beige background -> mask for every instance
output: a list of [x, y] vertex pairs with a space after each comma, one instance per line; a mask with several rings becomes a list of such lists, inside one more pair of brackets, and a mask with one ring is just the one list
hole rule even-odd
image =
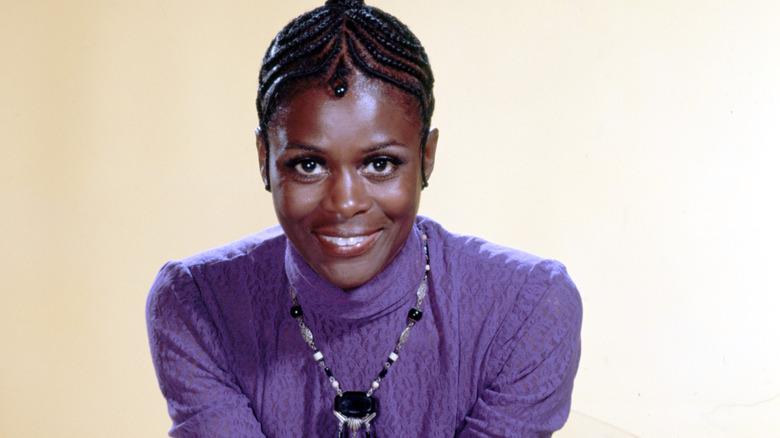
[[[442, 131], [436, 170], [421, 210], [455, 231], [475, 234], [565, 262], [581, 291], [585, 307], [584, 350], [575, 392], [572, 421], [559, 436], [723, 437], [780, 436], [780, 296], [778, 288], [778, 146], [780, 142], [780, 3], [775, 1], [513, 1], [377, 0], [377, 4], [405, 20], [425, 43], [437, 74], [435, 123]], [[292, 17], [320, 3], [308, 0], [158, 1], [0, 1], [0, 437], [161, 437], [170, 426], [148, 354], [144, 317], [145, 295], [159, 267], [166, 261], [230, 241], [275, 223], [270, 201], [257, 174], [253, 138], [256, 77], [261, 57], [274, 34]]]

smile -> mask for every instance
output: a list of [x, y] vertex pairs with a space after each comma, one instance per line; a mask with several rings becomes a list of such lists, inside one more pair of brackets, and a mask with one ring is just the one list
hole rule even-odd
[[352, 246], [362, 244], [369, 236], [346, 237], [336, 237], [321, 235], [322, 239], [335, 244], [339, 246]]
[[316, 234], [324, 250], [333, 255], [343, 257], [352, 257], [363, 254], [370, 248], [380, 234], [381, 230], [368, 234], [348, 236], [331, 236], [323, 234]]

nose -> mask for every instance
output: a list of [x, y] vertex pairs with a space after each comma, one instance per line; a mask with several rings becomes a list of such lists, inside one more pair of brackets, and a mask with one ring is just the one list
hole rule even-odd
[[338, 215], [340, 219], [345, 220], [350, 218], [356, 215], [367, 211], [371, 205], [371, 200], [365, 185], [365, 181], [358, 175], [356, 171], [345, 169], [331, 174], [329, 183], [327, 187], [327, 192], [323, 200], [323, 206], [326, 210], [334, 213]]

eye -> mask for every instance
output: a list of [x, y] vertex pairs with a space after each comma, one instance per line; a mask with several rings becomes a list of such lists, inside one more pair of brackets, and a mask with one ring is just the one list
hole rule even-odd
[[402, 163], [402, 161], [394, 157], [383, 156], [379, 157], [375, 157], [368, 160], [365, 164], [364, 172], [371, 177], [380, 178], [388, 177], [394, 174]]
[[289, 169], [290, 175], [295, 178], [302, 181], [308, 181], [317, 179], [321, 176], [326, 175], [328, 171], [324, 161], [316, 157], [303, 157], [293, 158], [283, 164], [285, 168]]
[[373, 171], [379, 173], [385, 173], [390, 165], [386, 159], [378, 159], [374, 161], [370, 164], [370, 165]]
[[294, 170], [301, 174], [306, 175], [316, 175], [320, 174], [325, 173], [325, 169], [321, 164], [314, 160], [310, 159], [300, 160], [294, 167]]

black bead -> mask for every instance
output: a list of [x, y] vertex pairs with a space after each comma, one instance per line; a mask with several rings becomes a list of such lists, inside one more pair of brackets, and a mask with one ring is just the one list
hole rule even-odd
[[295, 306], [294, 306], [290, 309], [290, 313], [292, 317], [298, 319], [296, 318], [302, 317], [303, 313], [301, 306], [297, 305]]
[[335, 410], [345, 416], [355, 418], [362, 418], [372, 413], [376, 412], [376, 398], [369, 396], [364, 392], [348, 391], [336, 396], [335, 399]]
[[411, 308], [408, 314], [408, 318], [409, 318], [417, 322], [421, 319], [422, 315], [422, 311], [416, 308]]
[[380, 378], [384, 378], [386, 375], [388, 371], [388, 368], [383, 368], [379, 375]]
[[331, 371], [328, 367], [325, 367], [324, 370], [327, 376], [329, 377], [333, 377], [333, 375]]

